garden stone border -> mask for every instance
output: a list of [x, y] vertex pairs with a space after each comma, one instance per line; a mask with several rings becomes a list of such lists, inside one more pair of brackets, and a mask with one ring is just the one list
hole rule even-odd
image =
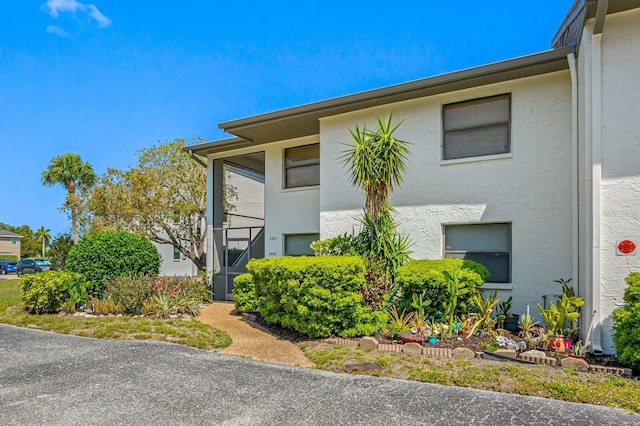
[[[379, 343], [374, 337], [364, 337], [359, 340], [336, 338], [323, 339], [324, 342], [330, 344], [354, 347], [360, 347], [381, 352], [389, 352], [410, 354], [424, 356], [430, 356], [440, 358], [446, 358], [467, 359], [478, 358], [482, 359], [487, 352], [474, 352], [467, 348], [459, 348], [453, 349], [447, 348], [427, 347], [416, 343], [396, 344], [385, 344]], [[517, 354], [514, 350], [500, 349], [492, 354], [498, 355], [490, 357], [494, 360], [509, 361], [543, 364], [568, 368], [573, 368], [580, 371], [603, 372], [614, 375], [632, 377], [632, 370], [628, 368], [610, 367], [593, 364], [588, 364], [585, 360], [574, 358], [566, 358], [562, 360], [555, 358]]]

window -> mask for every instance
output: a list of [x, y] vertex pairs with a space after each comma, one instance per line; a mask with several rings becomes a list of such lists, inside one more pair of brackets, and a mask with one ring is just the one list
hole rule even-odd
[[509, 283], [511, 279], [511, 223], [496, 223], [494, 224], [452, 225], [445, 226], [445, 258], [457, 258], [475, 261], [487, 267], [491, 275], [487, 281], [494, 283]]
[[173, 259], [176, 260], [180, 260], [181, 254], [179, 247], [174, 245], [173, 248]]
[[311, 234], [292, 234], [284, 235], [284, 254], [289, 256], [314, 255], [314, 251], [310, 247], [311, 243], [320, 239], [318, 232]]
[[13, 244], [11, 245], [16, 245], [17, 243], [17, 239], [16, 237], [12, 237], [11, 243]]
[[510, 94], [445, 105], [443, 109], [443, 128], [444, 132], [443, 147], [443, 159], [447, 160], [506, 153], [510, 153]]
[[319, 144], [315, 144], [298, 147], [285, 149], [285, 188], [292, 188], [319, 185], [320, 181], [320, 165]]

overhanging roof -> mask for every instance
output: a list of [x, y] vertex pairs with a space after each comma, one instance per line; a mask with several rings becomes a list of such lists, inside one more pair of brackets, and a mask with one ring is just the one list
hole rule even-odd
[[9, 231], [5, 230], [0, 228], [0, 237], [7, 237], [18, 238], [22, 238], [22, 235]]
[[309, 104], [231, 121], [220, 123], [219, 127], [227, 132], [256, 143], [265, 143], [312, 135], [319, 133], [319, 119], [325, 117], [382, 105], [495, 83], [568, 69], [567, 54], [574, 52], [573, 46], [563, 49], [557, 49], [431, 77]]
[[568, 69], [567, 54], [575, 52], [575, 47], [569, 46], [564, 48], [556, 49], [426, 78], [295, 107], [226, 122], [218, 124], [220, 128], [238, 137], [184, 147], [186, 151], [191, 151], [196, 154], [205, 155], [253, 145], [319, 134], [319, 119], [335, 115], [383, 105], [501, 82]]
[[552, 47], [557, 48], [573, 45], [578, 47], [586, 19], [595, 18], [598, 7], [598, 2], [605, 6], [606, 4], [606, 14], [612, 14], [638, 8], [640, 8], [640, 0], [600, 0], [576, 0], [567, 14], [552, 40]]

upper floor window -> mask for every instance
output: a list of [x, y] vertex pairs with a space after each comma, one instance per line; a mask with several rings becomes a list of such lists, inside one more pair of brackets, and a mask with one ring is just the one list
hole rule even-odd
[[472, 260], [485, 266], [491, 274], [488, 281], [494, 283], [509, 283], [511, 279], [511, 223], [481, 223], [480, 224], [458, 225], [448, 225], [444, 227], [445, 249], [444, 258], [455, 258]]
[[443, 147], [443, 159], [447, 160], [471, 157], [509, 153], [511, 149], [510, 142], [510, 94], [496, 96], [451, 104], [443, 106], [443, 128], [444, 132]]
[[319, 185], [320, 181], [320, 161], [319, 144], [289, 148], [285, 149], [285, 188], [292, 188]]
[[12, 237], [11, 243], [13, 244], [11, 245], [16, 245], [17, 243], [17, 239], [16, 237]]
[[179, 247], [174, 245], [173, 248], [173, 260], [180, 260], [181, 254], [180, 249]]

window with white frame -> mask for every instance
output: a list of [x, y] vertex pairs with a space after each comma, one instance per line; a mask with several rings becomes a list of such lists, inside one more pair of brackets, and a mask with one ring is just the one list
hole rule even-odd
[[320, 161], [319, 144], [308, 145], [290, 148], [285, 149], [284, 155], [285, 165], [284, 188], [291, 188], [320, 185]]
[[511, 283], [511, 223], [494, 223], [482, 224], [448, 225], [444, 226], [444, 244], [445, 248], [444, 257], [471, 260], [486, 266], [491, 275], [487, 281], [494, 283]]
[[320, 239], [319, 233], [311, 233], [307, 234], [284, 234], [284, 254], [288, 256], [300, 256], [305, 255], [312, 256], [315, 254], [311, 247], [311, 243]]
[[511, 98], [509, 94], [450, 104], [443, 106], [443, 159], [448, 160], [489, 155], [502, 154], [511, 152], [510, 137], [510, 110]]
[[179, 247], [174, 245], [173, 248], [173, 260], [180, 260], [181, 254], [180, 249]]

